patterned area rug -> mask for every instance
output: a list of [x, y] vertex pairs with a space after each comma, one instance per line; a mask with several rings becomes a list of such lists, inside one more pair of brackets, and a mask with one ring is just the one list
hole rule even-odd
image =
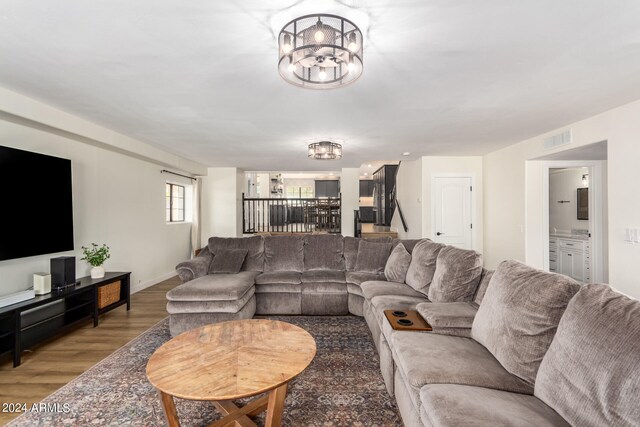
[[[313, 362], [300, 376], [290, 383], [284, 413], [283, 426], [403, 426], [394, 401], [387, 393], [379, 369], [378, 357], [364, 319], [352, 316], [329, 317], [321, 316], [276, 316], [268, 318], [288, 322], [304, 328], [316, 339], [317, 354]], [[156, 392], [146, 379], [145, 370], [147, 360], [158, 347], [170, 339], [167, 319], [165, 319], [42, 401], [54, 412], [27, 412], [8, 425], [11, 426], [165, 426], [165, 420]], [[220, 417], [210, 403], [175, 399], [182, 426], [204, 426]]]

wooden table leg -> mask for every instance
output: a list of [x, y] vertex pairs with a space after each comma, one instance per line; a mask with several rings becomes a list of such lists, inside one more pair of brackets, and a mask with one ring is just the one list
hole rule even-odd
[[269, 392], [267, 411], [265, 422], [265, 427], [279, 427], [281, 424], [287, 389], [287, 382]]
[[158, 392], [162, 405], [166, 420], [169, 427], [180, 427], [178, 416], [174, 401], [172, 396], [163, 392], [158, 389]]
[[213, 405], [225, 416], [223, 418], [212, 423], [208, 427], [236, 426], [237, 427], [256, 427], [256, 424], [248, 418], [247, 414], [254, 413], [258, 414], [266, 409], [268, 401], [266, 395], [249, 403], [240, 409], [231, 401], [212, 401]]

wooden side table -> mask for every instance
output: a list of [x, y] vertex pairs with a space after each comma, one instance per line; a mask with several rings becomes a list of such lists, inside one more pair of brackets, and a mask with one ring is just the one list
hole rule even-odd
[[[180, 425], [173, 397], [194, 400], [212, 401], [216, 408], [225, 416], [221, 419], [212, 423], [209, 427], [222, 427], [234, 422], [242, 426], [256, 426], [249, 418], [267, 410], [265, 426], [280, 426], [288, 383], [305, 369], [312, 361], [316, 353], [316, 345], [312, 336], [302, 328], [280, 321], [255, 319], [225, 322], [209, 325], [183, 333], [164, 344], [151, 356], [146, 369], [148, 379], [158, 391], [169, 427], [176, 427]], [[267, 392], [265, 396], [255, 399], [240, 409], [231, 400], [254, 396]]]

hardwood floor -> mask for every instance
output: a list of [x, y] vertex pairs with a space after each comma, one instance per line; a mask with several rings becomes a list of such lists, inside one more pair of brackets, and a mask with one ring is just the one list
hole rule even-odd
[[[29, 406], [39, 401], [70, 381], [107, 356], [167, 316], [165, 293], [180, 283], [176, 276], [132, 295], [131, 309], [128, 313], [124, 306], [100, 316], [100, 325], [94, 329], [91, 321], [67, 334], [57, 337], [22, 354], [22, 364], [14, 369], [9, 355], [4, 355], [0, 362], [0, 404], [9, 403], [25, 403]], [[3, 412], [0, 406], [0, 425], [4, 425], [20, 414]]]
[[387, 237], [396, 238], [398, 237], [398, 233], [390, 230], [390, 227], [382, 226], [375, 225], [370, 223], [361, 223], [361, 237], [377, 238], [378, 237]]

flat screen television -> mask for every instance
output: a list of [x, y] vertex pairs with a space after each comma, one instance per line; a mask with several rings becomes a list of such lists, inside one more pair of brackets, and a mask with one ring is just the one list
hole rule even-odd
[[74, 249], [72, 183], [71, 160], [0, 146], [0, 230], [0, 261], [72, 250]]

